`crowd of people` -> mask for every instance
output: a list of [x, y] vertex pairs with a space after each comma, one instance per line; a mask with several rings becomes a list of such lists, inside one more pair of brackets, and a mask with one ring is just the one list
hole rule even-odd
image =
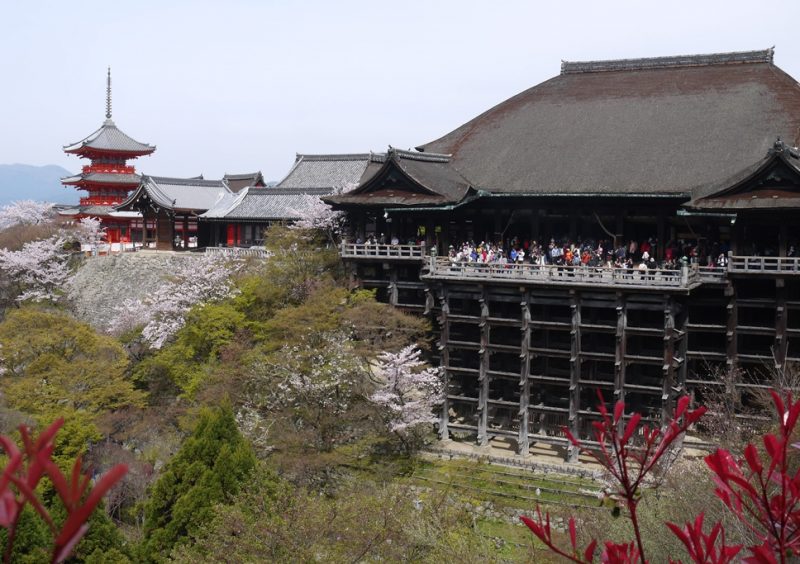
[[514, 237], [505, 244], [481, 241], [477, 244], [470, 240], [457, 246], [450, 245], [447, 257], [453, 262], [548, 265], [652, 269], [657, 268], [675, 270], [686, 264], [725, 268], [727, 264], [729, 250], [726, 243], [707, 244], [683, 240], [671, 241], [664, 247], [663, 254], [659, 254], [658, 241], [653, 237], [638, 241], [631, 239], [626, 244], [616, 243], [603, 239], [576, 242], [565, 238], [551, 238], [548, 243]]

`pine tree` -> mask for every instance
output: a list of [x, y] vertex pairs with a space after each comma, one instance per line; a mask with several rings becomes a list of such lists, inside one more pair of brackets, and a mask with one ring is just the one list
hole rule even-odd
[[152, 490], [150, 499], [145, 508], [144, 540], [141, 547], [141, 557], [147, 561], [159, 561], [168, 556], [173, 547], [185, 541], [212, 517], [214, 504], [230, 502], [254, 467], [256, 460], [251, 448], [238, 430], [231, 407], [227, 405], [217, 408], [206, 408], [201, 414], [197, 427], [170, 462]]

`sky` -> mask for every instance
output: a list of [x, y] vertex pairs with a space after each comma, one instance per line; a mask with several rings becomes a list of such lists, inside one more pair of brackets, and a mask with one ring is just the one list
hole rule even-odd
[[74, 172], [85, 162], [62, 151], [62, 146], [83, 139], [104, 121], [106, 68], [112, 67], [113, 118], [119, 128], [137, 140], [158, 146], [155, 154], [134, 161], [138, 171], [151, 175], [220, 177], [225, 173], [261, 171], [268, 180], [281, 180], [299, 153], [383, 152], [387, 147], [410, 148], [438, 138], [498, 103], [559, 73], [561, 60], [579, 61], [752, 50], [775, 46], [775, 63], [795, 78], [800, 78], [800, 41], [795, 30], [800, 13], [799, 1], [619, 1], [403, 1], [399, 2], [238, 0], [212, 1], [127, 0], [123, 2], [0, 0], [0, 164], [60, 165]]

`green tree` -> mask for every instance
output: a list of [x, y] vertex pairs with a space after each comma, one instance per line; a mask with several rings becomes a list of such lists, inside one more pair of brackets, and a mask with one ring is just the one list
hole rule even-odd
[[144, 397], [126, 377], [128, 361], [124, 348], [112, 338], [97, 334], [92, 328], [63, 313], [30, 307], [10, 311], [0, 326], [0, 372], [4, 375], [0, 382], [0, 390], [8, 407], [32, 416], [41, 426], [61, 416], [67, 422], [58, 439], [56, 453], [58, 460], [71, 460], [84, 449], [87, 443], [99, 437], [95, 423], [98, 416], [122, 407], [142, 405]]
[[188, 437], [179, 451], [167, 465], [165, 471], [153, 487], [151, 496], [145, 507], [144, 539], [141, 548], [141, 557], [148, 561], [158, 561], [166, 555], [177, 545], [185, 541], [201, 526], [210, 520], [214, 512], [214, 504], [229, 503], [255, 465], [256, 460], [251, 448], [239, 432], [230, 405], [203, 409], [193, 435]]

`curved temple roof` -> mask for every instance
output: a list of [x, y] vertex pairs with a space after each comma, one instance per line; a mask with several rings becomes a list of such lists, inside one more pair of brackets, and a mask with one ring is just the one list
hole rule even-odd
[[122, 203], [114, 208], [119, 211], [131, 211], [137, 209], [135, 205], [143, 200], [149, 200], [156, 206], [171, 211], [185, 211], [193, 213], [201, 213], [211, 208], [221, 200], [228, 197], [232, 194], [224, 180], [205, 180], [201, 178], [177, 178], [145, 176], [137, 189]]
[[120, 130], [110, 118], [105, 120], [102, 126], [97, 130], [82, 140], [70, 145], [64, 146], [63, 150], [68, 153], [83, 154], [97, 152], [123, 153], [130, 157], [147, 155], [156, 150], [156, 147], [135, 140]]
[[419, 147], [421, 151], [453, 154], [449, 164], [478, 189], [509, 194], [634, 195], [690, 196], [694, 189], [715, 185], [763, 158], [764, 152], [778, 136], [796, 146], [800, 129], [800, 85], [773, 63], [772, 49], [762, 51], [580, 63], [564, 62], [561, 74], [502, 102], [443, 137]]

